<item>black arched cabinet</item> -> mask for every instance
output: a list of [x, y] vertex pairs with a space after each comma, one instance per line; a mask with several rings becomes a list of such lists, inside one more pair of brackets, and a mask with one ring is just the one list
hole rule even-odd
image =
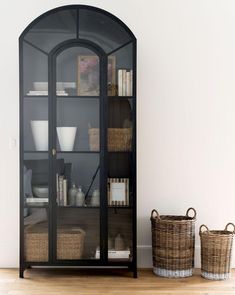
[[37, 18], [24, 31], [19, 38], [20, 62], [20, 277], [24, 277], [24, 270], [32, 266], [93, 266], [128, 267], [137, 277], [136, 252], [136, 38], [127, 26], [115, 16], [98, 8], [82, 5], [69, 5], [50, 10]]

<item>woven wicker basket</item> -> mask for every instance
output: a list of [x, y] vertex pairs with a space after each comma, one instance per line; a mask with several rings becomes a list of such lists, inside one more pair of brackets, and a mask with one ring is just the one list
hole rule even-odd
[[[224, 280], [230, 278], [231, 274], [231, 256], [232, 250], [233, 238], [235, 231], [235, 225], [232, 223], [228, 223], [224, 230], [209, 230], [206, 225], [201, 225], [199, 230], [199, 234], [201, 239], [201, 274], [203, 278], [214, 280]], [[233, 227], [233, 231], [229, 231], [228, 228], [231, 224]], [[207, 230], [203, 231], [203, 229], [204, 228]]]
[[[48, 229], [47, 225], [41, 223], [33, 226], [28, 226], [25, 231], [25, 257], [26, 261], [35, 262], [43, 262], [48, 261]], [[69, 228], [62, 228], [57, 229], [57, 259], [66, 259], [68, 260], [73, 259], [78, 259], [82, 258], [85, 233], [83, 230], [77, 227]]]
[[[131, 151], [132, 145], [132, 128], [108, 128], [108, 151]], [[89, 140], [90, 150], [93, 151], [99, 151], [99, 146], [100, 144], [99, 139], [100, 137], [98, 128], [90, 128], [88, 132], [89, 134]]]
[[[188, 277], [192, 275], [194, 264], [195, 231], [196, 212], [194, 208], [189, 208], [187, 211], [185, 216], [159, 215], [157, 211], [154, 209], [151, 214], [152, 234], [152, 243], [153, 265], [153, 272], [157, 275], [170, 278]], [[190, 218], [189, 213], [192, 209], [194, 216]]]

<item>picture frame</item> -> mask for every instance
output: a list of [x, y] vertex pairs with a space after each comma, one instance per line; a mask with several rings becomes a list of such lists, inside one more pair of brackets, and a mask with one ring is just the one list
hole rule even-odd
[[[95, 55], [79, 55], [77, 63], [77, 95], [80, 96], [100, 96], [100, 72], [99, 57]], [[108, 56], [108, 67], [107, 78], [108, 86], [107, 84], [108, 90], [108, 96], [112, 96], [116, 95], [117, 91], [116, 78], [116, 56]]]
[[99, 96], [100, 92], [100, 72], [99, 57], [95, 55], [80, 55], [82, 56], [78, 56], [77, 75], [77, 95], [80, 96]]
[[108, 178], [108, 205], [111, 206], [129, 206], [129, 179], [127, 178]]

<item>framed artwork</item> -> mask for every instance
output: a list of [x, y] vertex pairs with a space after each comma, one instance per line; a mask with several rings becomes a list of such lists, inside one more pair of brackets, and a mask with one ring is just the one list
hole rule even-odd
[[[94, 55], [78, 56], [78, 60], [77, 93], [78, 96], [99, 96], [100, 92], [100, 72], [99, 57]], [[112, 96], [116, 95], [117, 86], [116, 83], [116, 57], [111, 55], [108, 59], [108, 73], [107, 77], [108, 83], [108, 96]]]
[[77, 92], [78, 96], [99, 96], [100, 90], [100, 74], [99, 57], [94, 55], [89, 55], [91, 56], [78, 56], [78, 69], [77, 88]]

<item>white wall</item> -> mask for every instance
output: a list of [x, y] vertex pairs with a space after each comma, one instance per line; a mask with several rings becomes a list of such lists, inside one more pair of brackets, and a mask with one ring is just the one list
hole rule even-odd
[[[235, 221], [235, 86], [235, 2], [231, 0], [121, 0], [117, 1], [101, 0], [90, 0], [76, 3], [97, 6], [107, 10], [121, 18], [134, 32], [138, 40], [138, 228], [139, 266], [151, 266], [150, 237], [150, 210], [156, 207], [160, 213], [183, 214], [189, 206], [194, 206], [198, 212], [197, 226], [204, 222], [211, 228], [223, 228], [228, 221]], [[31, 21], [42, 13], [57, 6], [75, 3], [70, 1], [15, 0], [14, 3], [5, 1], [1, 3], [0, 32], [1, 48], [0, 77], [1, 91], [0, 130], [1, 140], [0, 149], [1, 159], [0, 182], [1, 186], [0, 207], [0, 267], [18, 267], [19, 211], [18, 150], [18, 37], [22, 31]], [[17, 138], [17, 148], [9, 149], [9, 138]]]

